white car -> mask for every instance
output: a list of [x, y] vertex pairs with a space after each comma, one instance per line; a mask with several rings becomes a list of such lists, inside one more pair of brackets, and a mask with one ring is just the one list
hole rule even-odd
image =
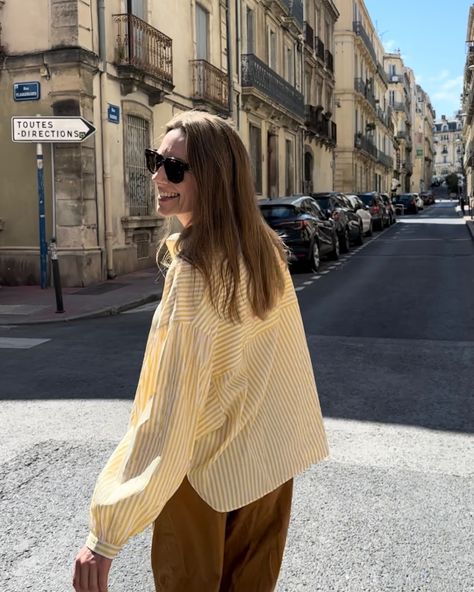
[[356, 195], [350, 194], [346, 194], [347, 198], [351, 204], [352, 208], [361, 219], [362, 220], [363, 230], [364, 234], [368, 236], [372, 236], [373, 230], [372, 216], [360, 198]]
[[424, 204], [423, 200], [419, 195], [418, 193], [413, 193], [413, 194], [415, 197], [418, 210], [423, 210], [424, 208]]

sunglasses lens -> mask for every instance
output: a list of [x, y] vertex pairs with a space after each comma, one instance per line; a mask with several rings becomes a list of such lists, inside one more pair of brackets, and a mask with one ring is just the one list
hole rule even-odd
[[171, 160], [166, 158], [164, 161], [165, 172], [167, 177], [170, 182], [175, 183], [182, 183], [184, 176], [184, 168], [183, 164], [177, 161]]
[[146, 150], [145, 153], [146, 161], [146, 165], [151, 174], [155, 174], [158, 170], [161, 165], [163, 160], [162, 156], [155, 152], [150, 150]]

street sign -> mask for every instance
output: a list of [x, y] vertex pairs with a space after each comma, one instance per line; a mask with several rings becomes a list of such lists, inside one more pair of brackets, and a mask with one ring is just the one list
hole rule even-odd
[[118, 124], [120, 121], [120, 107], [110, 104], [108, 106], [108, 121], [114, 123]]
[[40, 83], [36, 81], [32, 82], [16, 83], [13, 86], [13, 93], [15, 102], [21, 101], [40, 100]]
[[12, 141], [17, 142], [50, 143], [65, 143], [82, 142], [96, 131], [94, 126], [80, 116], [74, 117], [63, 117], [59, 116], [43, 117], [20, 117], [14, 116], [11, 121]]

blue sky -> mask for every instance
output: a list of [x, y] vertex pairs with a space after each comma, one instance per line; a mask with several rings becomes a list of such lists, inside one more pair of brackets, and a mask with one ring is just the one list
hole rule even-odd
[[437, 118], [444, 114], [451, 117], [460, 107], [460, 95], [462, 91], [464, 66], [466, 57], [466, 40], [469, 9], [472, 2], [465, 0], [452, 0], [448, 3], [444, 0], [365, 0], [366, 6], [386, 51], [393, 52], [400, 49], [405, 65], [413, 69], [417, 82], [430, 96]]

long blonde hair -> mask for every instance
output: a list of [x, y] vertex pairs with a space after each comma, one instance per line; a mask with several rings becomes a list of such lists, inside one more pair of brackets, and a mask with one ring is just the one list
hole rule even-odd
[[198, 198], [193, 206], [192, 223], [182, 231], [176, 245], [178, 256], [190, 262], [204, 277], [214, 309], [226, 318], [238, 321], [238, 291], [240, 280], [240, 261], [242, 256], [248, 273], [247, 294], [254, 314], [262, 319], [275, 306], [284, 288], [284, 279], [281, 262], [286, 262], [286, 251], [279, 237], [266, 224], [258, 206], [253, 184], [249, 156], [239, 135], [229, 123], [220, 117], [201, 111], [189, 111], [175, 116], [166, 126], [166, 132], [180, 128], [186, 136], [187, 158], [196, 181]]

